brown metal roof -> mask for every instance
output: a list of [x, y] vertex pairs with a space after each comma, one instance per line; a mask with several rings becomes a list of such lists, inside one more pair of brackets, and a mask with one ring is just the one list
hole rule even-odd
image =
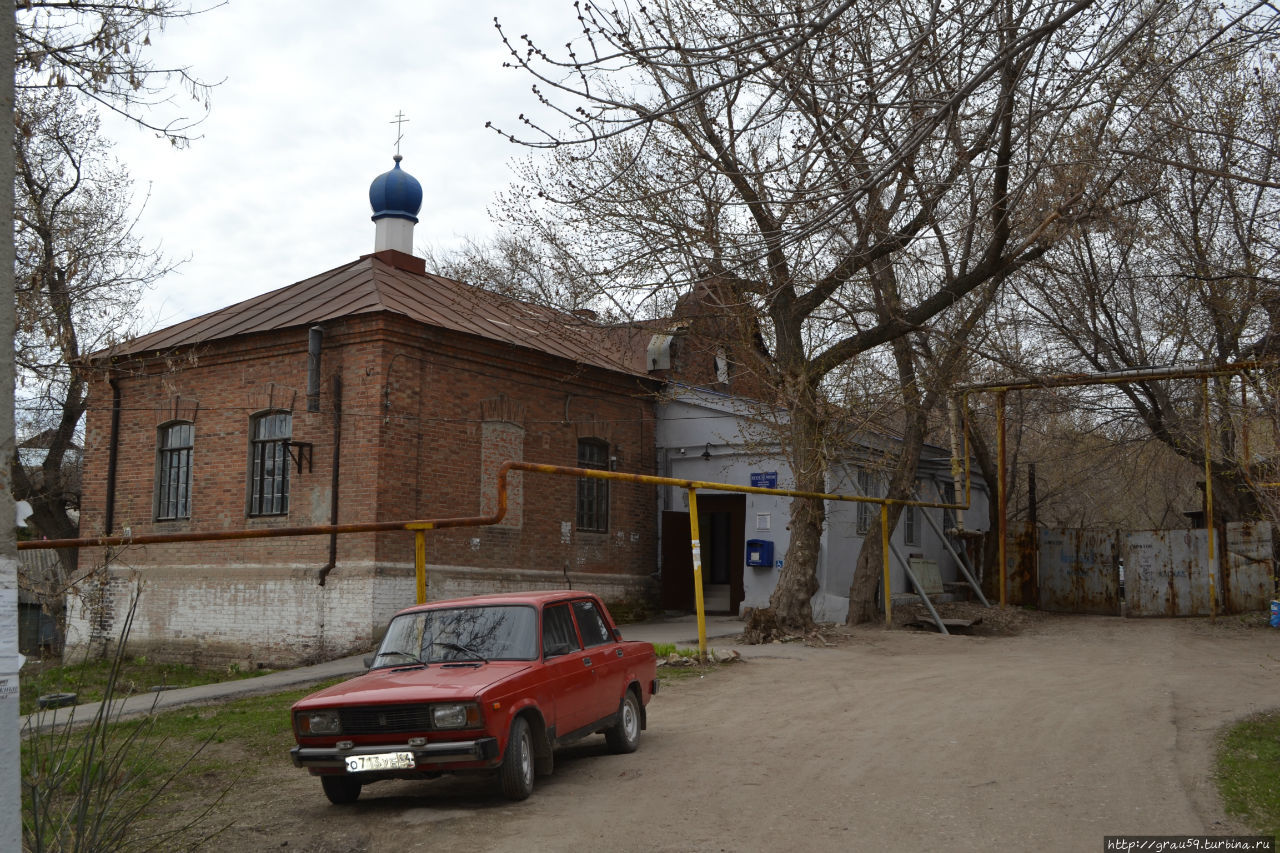
[[428, 325], [530, 349], [576, 362], [634, 375], [647, 375], [618, 341], [609, 337], [602, 328], [574, 315], [486, 291], [467, 284], [413, 269], [421, 260], [390, 252], [374, 254], [296, 283], [134, 339], [108, 351], [93, 354], [95, 358], [168, 350], [238, 336], [296, 327], [364, 313], [391, 312]]

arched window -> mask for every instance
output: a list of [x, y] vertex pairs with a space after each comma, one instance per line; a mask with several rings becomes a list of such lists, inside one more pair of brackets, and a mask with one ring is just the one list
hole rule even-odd
[[190, 503], [192, 476], [191, 467], [194, 433], [194, 425], [188, 421], [167, 423], [158, 429], [157, 483], [155, 516], [157, 520], [173, 520], [190, 518]]
[[292, 414], [286, 411], [270, 411], [253, 416], [251, 424], [249, 511], [249, 516], [282, 515], [288, 513], [289, 483], [289, 459], [287, 445], [291, 436]]
[[[577, 499], [576, 524], [577, 529], [590, 532], [607, 532], [609, 516], [609, 483], [606, 479], [580, 478], [578, 482]], [[608, 443], [597, 439], [579, 439], [578, 446], [578, 468], [608, 470]]]

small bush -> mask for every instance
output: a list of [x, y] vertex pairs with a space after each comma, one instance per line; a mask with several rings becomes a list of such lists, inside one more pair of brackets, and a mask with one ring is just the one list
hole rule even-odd
[[69, 853], [73, 851], [131, 851], [175, 850], [198, 845], [204, 838], [183, 842], [189, 831], [203, 822], [221, 797], [215, 794], [176, 825], [152, 832], [146, 819], [148, 810], [217, 734], [216, 730], [188, 756], [174, 765], [165, 755], [168, 738], [155, 736], [155, 715], [150, 715], [138, 722], [120, 722], [125, 646], [136, 608], [136, 597], [128, 612], [116, 652], [108, 668], [99, 710], [86, 725], [78, 725], [71, 711], [41, 711], [24, 733], [22, 752], [22, 806], [24, 850], [33, 853]]

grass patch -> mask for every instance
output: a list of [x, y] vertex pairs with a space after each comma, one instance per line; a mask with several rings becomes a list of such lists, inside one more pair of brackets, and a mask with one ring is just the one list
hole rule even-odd
[[[20, 715], [26, 715], [38, 711], [38, 696], [55, 693], [76, 693], [78, 703], [102, 701], [111, 672], [112, 660], [99, 660], [61, 665], [45, 665], [33, 662], [25, 666], [20, 674]], [[200, 668], [191, 665], [148, 661], [144, 656], [124, 657], [114, 688], [117, 699], [151, 691], [152, 687], [180, 688], [253, 677], [271, 670], [241, 671], [238, 667]]]
[[698, 656], [698, 650], [695, 648], [678, 648], [675, 644], [667, 643], [656, 643], [654, 646], [656, 656], [661, 659], [666, 659], [672, 654], [676, 654], [681, 657], [688, 658], [692, 658]]
[[[670, 643], [658, 643], [653, 645], [659, 662], [670, 660], [673, 655], [680, 659], [678, 663], [659, 666], [657, 673], [660, 682], [665, 683], [701, 677], [720, 668], [721, 664], [713, 662], [700, 664], [696, 662], [699, 653], [697, 648], [682, 648]], [[714, 650], [709, 648], [708, 653], [714, 662]]]
[[1217, 779], [1226, 812], [1242, 819], [1260, 834], [1280, 837], [1280, 710], [1254, 716], [1228, 729], [1220, 744], [1217, 765]]
[[[162, 849], [179, 850], [197, 847], [234, 819], [222, 799], [234, 784], [254, 777], [258, 767], [288, 762], [287, 752], [294, 744], [288, 706], [307, 694], [345, 679], [337, 678], [324, 683], [273, 694], [252, 696], [221, 704], [175, 710], [108, 724], [90, 738], [64, 729], [42, 733], [24, 732], [22, 751], [24, 780], [33, 780], [49, 773], [49, 767], [89, 767], [90, 775], [70, 773], [51, 795], [54, 816], [65, 814], [65, 805], [92, 784], [102, 792], [90, 791], [94, 814], [113, 797], [132, 813], [126, 836], [114, 839], [118, 849], [155, 849], [147, 839], [163, 839]], [[35, 810], [30, 787], [24, 784], [24, 813], [29, 822]], [[103, 754], [87, 763], [79, 757], [88, 748]], [[82, 849], [69, 843], [46, 845], [45, 850]]]
[[349, 679], [345, 676], [284, 692], [252, 696], [225, 703], [173, 710], [155, 715], [154, 731], [159, 736], [181, 740], [199, 741], [215, 731], [214, 743], [233, 743], [248, 754], [267, 755], [277, 748], [283, 750], [273, 754], [273, 758], [287, 757], [287, 751], [294, 745], [289, 708], [295, 702], [311, 693]]

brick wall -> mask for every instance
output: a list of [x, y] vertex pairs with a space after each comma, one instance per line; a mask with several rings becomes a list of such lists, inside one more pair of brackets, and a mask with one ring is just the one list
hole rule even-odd
[[[413, 323], [394, 315], [361, 315], [325, 325], [320, 412], [306, 412], [306, 328], [233, 339], [162, 357], [121, 362], [112, 374], [122, 396], [113, 530], [105, 530], [112, 391], [106, 374], [93, 383], [87, 425], [81, 535], [235, 529], [329, 524], [337, 467], [338, 523], [476, 516], [493, 507], [492, 475], [506, 458], [574, 466], [580, 437], [606, 440], [621, 472], [654, 473], [652, 386], [640, 380]], [[160, 657], [295, 662], [369, 648], [392, 612], [414, 602], [414, 537], [409, 532], [338, 536], [335, 565], [329, 571], [329, 536], [137, 546], [119, 550], [99, 573], [107, 578], [108, 622], [121, 614], [134, 587], [141, 595], [132, 641]], [[509, 517], [499, 526], [430, 531], [426, 559], [432, 565], [430, 597], [517, 588], [588, 587], [617, 598], [647, 594], [656, 564], [656, 501], [652, 488], [611, 483], [609, 533], [583, 533], [574, 529], [576, 487], [573, 480], [526, 474], [512, 480]], [[248, 518], [249, 419], [268, 408], [292, 411], [294, 451], [303, 455], [302, 471], [292, 466], [287, 516]], [[174, 419], [193, 421], [191, 519], [154, 520], [157, 428]], [[87, 583], [69, 599], [69, 645], [74, 648], [103, 633], [103, 612], [85, 607]], [[107, 561], [102, 549], [81, 549], [81, 573], [89, 573]]]

